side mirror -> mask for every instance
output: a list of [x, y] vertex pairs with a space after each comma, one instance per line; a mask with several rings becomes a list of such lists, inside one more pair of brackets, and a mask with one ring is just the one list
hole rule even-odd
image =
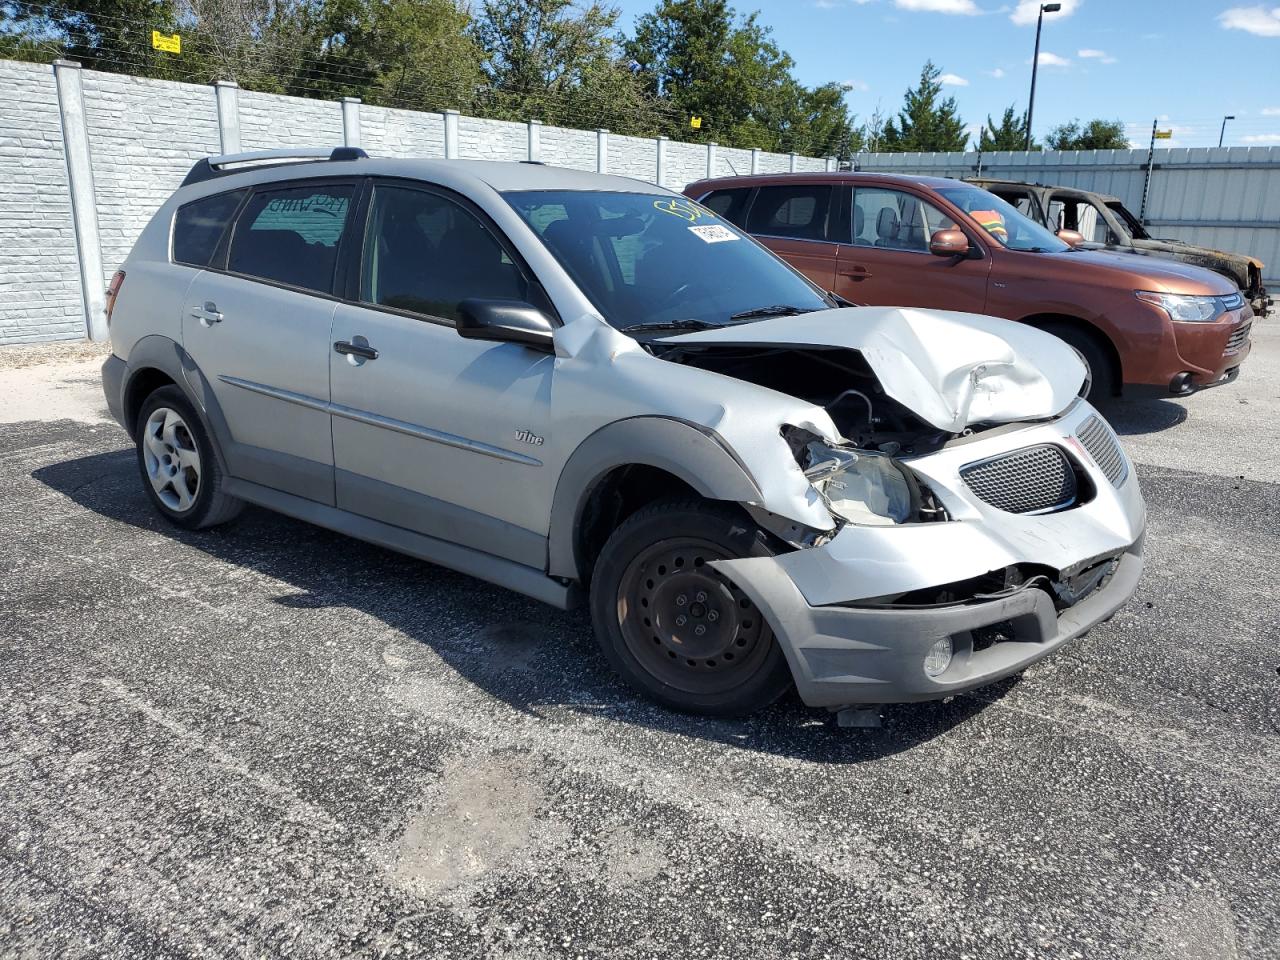
[[506, 342], [514, 342], [541, 349], [550, 349], [553, 343], [553, 329], [550, 319], [539, 309], [523, 301], [478, 299], [462, 300], [458, 306], [457, 332], [462, 338]]
[[968, 255], [970, 248], [969, 239], [963, 231], [957, 228], [940, 229], [933, 233], [930, 239], [929, 250], [933, 255], [943, 257], [962, 257]]
[[1077, 231], [1065, 228], [1057, 231], [1058, 238], [1072, 247], [1076, 247], [1083, 243], [1085, 239], [1083, 235]]

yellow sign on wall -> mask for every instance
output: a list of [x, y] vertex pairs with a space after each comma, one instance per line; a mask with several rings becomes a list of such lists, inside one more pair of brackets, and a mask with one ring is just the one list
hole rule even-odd
[[152, 45], [154, 49], [164, 52], [179, 54], [181, 53], [181, 39], [179, 34], [166, 35], [154, 30], [152, 32]]
[[1154, 135], [1155, 139], [1171, 139], [1173, 135], [1173, 129], [1167, 130], [1157, 130]]
[[702, 125], [702, 118], [699, 116], [691, 116], [690, 121], [690, 127], [693, 129], [700, 129]]

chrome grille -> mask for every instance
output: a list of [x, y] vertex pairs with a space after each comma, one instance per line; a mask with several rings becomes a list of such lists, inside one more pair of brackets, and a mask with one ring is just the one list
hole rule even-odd
[[1112, 430], [1100, 416], [1092, 415], [1081, 424], [1076, 433], [1076, 437], [1098, 466], [1116, 488], [1120, 487], [1127, 477], [1128, 465], [1118, 440]]
[[1224, 350], [1224, 355], [1229, 355], [1238, 352], [1248, 341], [1251, 329], [1252, 321], [1250, 320], [1239, 325], [1230, 335]]
[[1007, 512], [1024, 514], [1050, 511], [1068, 506], [1075, 500], [1077, 491], [1075, 474], [1063, 451], [1055, 445], [1044, 444], [1026, 448], [966, 465], [960, 469], [960, 476], [977, 497], [990, 505]]

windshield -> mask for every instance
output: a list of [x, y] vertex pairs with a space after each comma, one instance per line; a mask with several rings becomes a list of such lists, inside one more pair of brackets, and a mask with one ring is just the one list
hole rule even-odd
[[733, 226], [690, 199], [666, 195], [579, 191], [523, 191], [504, 194], [505, 199], [529, 225], [610, 324], [620, 329], [668, 324], [693, 328], [832, 307], [821, 291]]
[[1111, 201], [1106, 204], [1117, 216], [1123, 224], [1132, 239], [1150, 239], [1143, 227], [1136, 217], [1118, 201]]
[[1062, 252], [1070, 249], [1069, 245], [1059, 239], [1048, 229], [1033, 221], [996, 195], [975, 187], [958, 185], [938, 188], [938, 193], [965, 212], [987, 233], [1003, 246], [1011, 250], [1027, 252]]

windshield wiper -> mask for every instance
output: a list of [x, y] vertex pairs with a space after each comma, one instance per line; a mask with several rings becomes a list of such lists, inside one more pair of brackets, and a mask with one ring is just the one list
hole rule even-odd
[[765, 318], [779, 316], [790, 316], [812, 312], [819, 308], [808, 308], [785, 304], [775, 304], [738, 312], [730, 316], [730, 321], [738, 321]]
[[721, 325], [694, 318], [683, 319], [635, 324], [621, 329], [621, 332], [628, 334], [677, 330], [697, 331], [717, 328]]

